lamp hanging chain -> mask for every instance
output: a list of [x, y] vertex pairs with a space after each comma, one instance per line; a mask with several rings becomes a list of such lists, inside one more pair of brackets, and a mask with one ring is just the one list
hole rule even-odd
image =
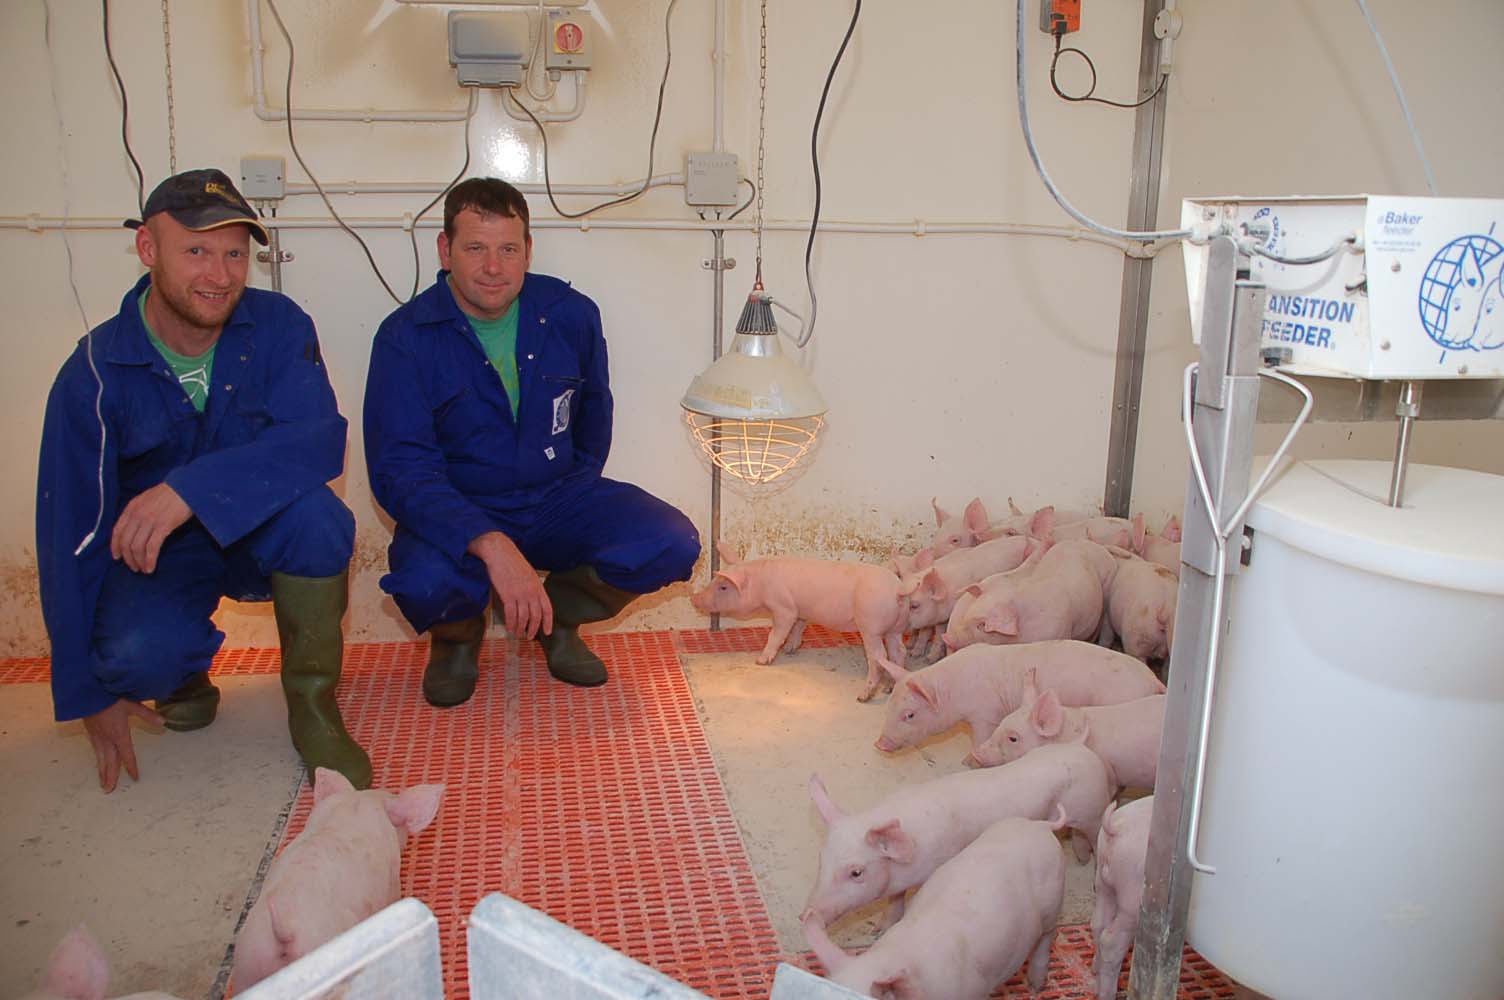
[[169, 169], [172, 174], [177, 174], [177, 167], [175, 137], [175, 106], [173, 86], [172, 43], [169, 0], [161, 0], [164, 53], [169, 156]]
[[759, 73], [759, 129], [757, 155], [757, 200], [754, 226], [756, 241], [756, 262], [755, 289], [762, 289], [762, 244], [765, 184], [764, 174], [765, 152], [765, 132], [767, 69], [767, 0], [761, 0], [761, 15]]

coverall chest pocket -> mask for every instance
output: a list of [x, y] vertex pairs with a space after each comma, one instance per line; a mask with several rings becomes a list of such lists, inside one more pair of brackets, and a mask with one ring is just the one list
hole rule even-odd
[[576, 375], [554, 374], [543, 374], [540, 379], [550, 412], [550, 435], [556, 435], [568, 432], [574, 414], [578, 409], [580, 392], [584, 385], [584, 379]]

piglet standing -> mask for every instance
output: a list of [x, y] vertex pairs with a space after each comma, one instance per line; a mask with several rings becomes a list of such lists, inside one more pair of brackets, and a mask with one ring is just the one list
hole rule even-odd
[[995, 644], [1030, 642], [1052, 639], [1100, 639], [1109, 636], [1104, 628], [1106, 599], [1118, 564], [1105, 546], [1084, 539], [1056, 543], [1035, 562], [1006, 573], [997, 574], [966, 590], [975, 598], [968, 603], [958, 598], [942, 640], [952, 651], [979, 642]]
[[709, 584], [691, 596], [692, 605], [701, 612], [742, 616], [770, 613], [773, 619], [767, 643], [755, 662], [770, 664], [781, 648], [788, 653], [797, 650], [806, 621], [837, 630], [859, 632], [869, 668], [865, 688], [858, 700], [868, 701], [886, 684], [887, 676], [878, 665], [885, 652], [892, 659], [903, 659], [902, 633], [906, 620], [907, 600], [899, 594], [899, 578], [886, 568], [870, 564], [787, 557], [764, 558], [743, 562], [726, 546], [719, 550], [726, 567], [717, 572]]
[[943, 732], [962, 721], [971, 728], [973, 748], [991, 736], [1002, 719], [1024, 702], [1026, 672], [1035, 669], [1038, 683], [1057, 691], [1063, 704], [1073, 706], [1114, 704], [1165, 691], [1165, 687], [1145, 664], [1120, 652], [1079, 640], [1058, 640], [1005, 646], [971, 645], [924, 669], [908, 672], [891, 663], [884, 664], [896, 681], [876, 749], [893, 753]]
[[807, 914], [802, 922], [807, 942], [835, 981], [869, 996], [939, 1000], [983, 1000], [1028, 962], [1027, 983], [1035, 994], [1045, 986], [1050, 952], [1064, 890], [1064, 858], [1054, 833], [1067, 822], [1061, 808], [1052, 823], [1016, 818], [996, 822], [936, 871], [915, 894], [903, 919], [862, 955], [850, 956], [829, 939], [818, 919]]
[[[1012, 571], [1042, 555], [1047, 544], [1026, 536], [1010, 536], [984, 542], [935, 559], [922, 552], [916, 560], [914, 572], [901, 577], [900, 592], [907, 600], [907, 628], [916, 633], [944, 624], [948, 619], [962, 591], [968, 586], [995, 574]], [[943, 647], [936, 641], [933, 656], [927, 657], [933, 662]]]
[[1093, 986], [1098, 1000], [1115, 1000], [1123, 961], [1136, 933], [1145, 878], [1146, 857], [1152, 814], [1153, 797], [1149, 795], [1119, 808], [1110, 802], [1104, 812], [1097, 842], [1097, 865], [1095, 877], [1095, 906], [1092, 921], [1092, 931], [1095, 947], [1091, 969]]
[[833, 802], [817, 775], [810, 780], [810, 796], [827, 824], [816, 883], [805, 909], [824, 924], [857, 907], [879, 899], [889, 899], [901, 910], [904, 892], [919, 885], [993, 823], [1010, 818], [1046, 819], [1063, 806], [1077, 855], [1083, 862], [1089, 857], [1102, 809], [1112, 794], [1104, 766], [1096, 755], [1080, 746], [1050, 747], [1001, 769], [959, 772], [898, 788], [873, 805], [858, 812], [846, 813]]
[[1147, 534], [1144, 517], [1141, 512], [1133, 518], [1132, 550], [1145, 559], [1169, 569], [1178, 579], [1179, 572], [1182, 531], [1179, 518], [1172, 514], [1158, 536]]
[[1063, 707], [1055, 690], [1037, 691], [1033, 670], [1026, 678], [1023, 704], [1002, 720], [994, 733], [970, 754], [972, 760], [986, 767], [1016, 761], [1038, 748], [1050, 745], [1083, 744], [1102, 759], [1113, 785], [1153, 789], [1162, 737], [1166, 695], [1156, 694], [1119, 704], [1076, 708]]
[[[84, 925], [79, 925], [65, 935], [51, 953], [37, 990], [25, 995], [21, 1000], [104, 1000], [110, 976], [107, 959], [100, 946]], [[168, 994], [157, 991], [147, 991], [122, 996], [116, 1000], [179, 1000]]]
[[245, 989], [397, 901], [400, 896], [400, 854], [408, 839], [425, 829], [435, 818], [445, 786], [441, 784], [417, 785], [399, 794], [381, 790], [357, 791], [340, 773], [319, 767], [315, 773], [315, 803], [303, 832], [274, 860], [260, 894], [235, 939], [234, 979], [237, 990]]
[[1123, 550], [1111, 549], [1119, 563], [1107, 600], [1107, 620], [1110, 627], [1120, 637], [1124, 653], [1144, 661], [1168, 659], [1173, 635], [1179, 580], [1169, 569]]

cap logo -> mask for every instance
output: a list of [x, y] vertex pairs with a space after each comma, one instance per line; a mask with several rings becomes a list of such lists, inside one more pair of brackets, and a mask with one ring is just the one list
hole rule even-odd
[[236, 203], [236, 199], [230, 195], [224, 186], [214, 181], [210, 181], [205, 184], [204, 189], [205, 193], [216, 195], [232, 203]]

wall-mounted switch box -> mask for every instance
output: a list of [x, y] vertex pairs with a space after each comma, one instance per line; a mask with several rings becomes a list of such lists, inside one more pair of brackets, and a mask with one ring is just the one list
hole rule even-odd
[[593, 23], [582, 10], [565, 11], [553, 10], [548, 13], [546, 28], [548, 35], [544, 38], [545, 68], [549, 70], [574, 70], [591, 68], [592, 41], [594, 32]]
[[738, 157], [733, 153], [691, 152], [686, 154], [685, 176], [686, 182], [685, 192], [686, 204], [693, 206], [732, 206], [737, 204], [739, 180]]
[[240, 193], [249, 201], [282, 199], [285, 195], [285, 159], [277, 156], [242, 157], [240, 164]]

